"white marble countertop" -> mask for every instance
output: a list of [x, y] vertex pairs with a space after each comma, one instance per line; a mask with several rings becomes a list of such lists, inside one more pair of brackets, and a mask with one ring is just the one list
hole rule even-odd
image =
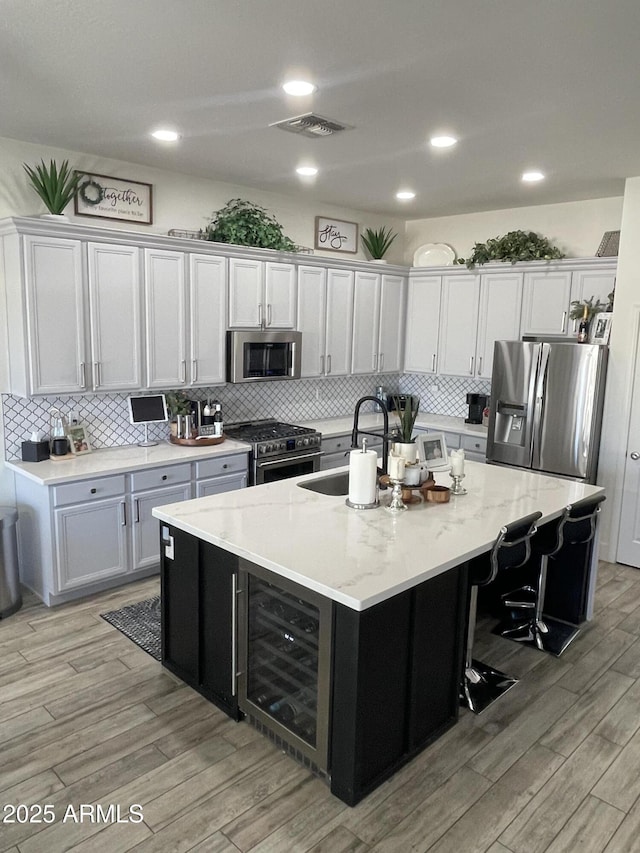
[[[393, 514], [383, 507], [360, 511], [347, 508], [344, 497], [325, 496], [299, 487], [296, 483], [328, 476], [327, 471], [209, 497], [153, 508], [153, 516], [360, 612], [489, 549], [504, 524], [538, 510], [546, 521], [558, 516], [568, 503], [604, 490], [599, 487], [520, 470], [467, 461], [465, 467], [467, 495], [452, 498], [448, 504], [422, 503], [411, 506], [405, 513]], [[451, 485], [447, 474], [436, 474], [437, 483]], [[383, 502], [388, 500], [389, 491], [381, 493]]]
[[91, 453], [53, 461], [49, 460], [38, 462], [6, 461], [6, 466], [17, 474], [24, 476], [42, 485], [52, 485], [100, 476], [124, 473], [149, 467], [186, 462], [198, 461], [216, 456], [224, 456], [240, 452], [249, 453], [250, 447], [245, 443], [227, 439], [222, 444], [198, 447], [177, 445], [164, 440], [151, 447], [142, 447], [134, 445], [93, 450]]
[[[483, 426], [465, 423], [464, 418], [426, 413], [420, 412], [417, 418], [415, 426], [441, 431], [446, 431], [483, 437], [487, 437], [487, 428]], [[338, 435], [351, 433], [353, 426], [353, 415], [348, 416], [307, 421], [302, 422], [301, 425], [318, 430], [326, 438]], [[366, 429], [382, 429], [384, 424], [382, 415], [378, 413], [363, 413], [359, 416], [359, 427]], [[395, 413], [389, 413], [390, 428], [398, 423], [398, 419]]]

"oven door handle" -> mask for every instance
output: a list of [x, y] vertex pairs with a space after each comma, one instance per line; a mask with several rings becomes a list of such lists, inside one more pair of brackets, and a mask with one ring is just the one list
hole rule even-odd
[[318, 457], [324, 455], [322, 451], [318, 451], [307, 454], [294, 456], [282, 457], [278, 459], [261, 462], [262, 461], [256, 461], [256, 466], [262, 468], [270, 467], [284, 464], [295, 461], [302, 461]]

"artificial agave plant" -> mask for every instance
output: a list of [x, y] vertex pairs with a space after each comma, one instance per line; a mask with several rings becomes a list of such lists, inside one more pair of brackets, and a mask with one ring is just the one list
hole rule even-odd
[[58, 167], [55, 161], [51, 160], [48, 167], [42, 159], [41, 163], [33, 167], [25, 163], [23, 166], [31, 181], [33, 187], [51, 214], [62, 214], [66, 206], [73, 198], [77, 190], [81, 174], [72, 170], [66, 159]]
[[382, 259], [384, 255], [391, 245], [397, 235], [389, 228], [383, 226], [378, 229], [366, 228], [360, 238], [371, 258], [377, 260]]
[[413, 433], [414, 425], [418, 415], [419, 410], [420, 398], [414, 395], [407, 395], [404, 399], [398, 396], [393, 397], [394, 406], [399, 417], [399, 425], [400, 441], [406, 443], [410, 443], [414, 441]]

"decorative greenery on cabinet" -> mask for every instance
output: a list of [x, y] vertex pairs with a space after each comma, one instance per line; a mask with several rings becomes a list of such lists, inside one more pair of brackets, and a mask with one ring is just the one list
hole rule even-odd
[[218, 242], [295, 252], [300, 248], [283, 233], [283, 229], [274, 216], [261, 206], [242, 199], [238, 198], [229, 200], [224, 207], [213, 213], [210, 221], [205, 230], [207, 240]]
[[361, 236], [362, 243], [369, 254], [371, 259], [377, 260], [382, 259], [397, 235], [389, 228], [383, 226], [377, 229], [366, 228]]
[[40, 197], [51, 214], [61, 215], [67, 205], [73, 198], [77, 190], [81, 174], [72, 170], [69, 166], [68, 160], [64, 160], [59, 167], [55, 160], [51, 160], [48, 167], [42, 159], [40, 163], [33, 167], [25, 163], [23, 167], [28, 176], [35, 191]]
[[459, 258], [456, 263], [465, 264], [468, 268], [494, 261], [511, 261], [509, 262], [561, 259], [565, 256], [558, 247], [552, 245], [548, 239], [534, 232], [527, 232], [519, 230], [509, 232], [503, 236], [489, 239], [484, 243], [476, 243], [469, 259]]
[[590, 321], [597, 313], [604, 312], [607, 308], [607, 304], [601, 302], [592, 295], [589, 299], [581, 300], [575, 300], [571, 302], [570, 319], [575, 320], [583, 319], [585, 307], [587, 310], [587, 320]]

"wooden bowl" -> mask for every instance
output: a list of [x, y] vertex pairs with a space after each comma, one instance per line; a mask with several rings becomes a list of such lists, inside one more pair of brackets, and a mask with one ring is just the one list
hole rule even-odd
[[434, 485], [424, 491], [427, 502], [444, 503], [449, 502], [450, 498], [451, 490], [445, 486]]

